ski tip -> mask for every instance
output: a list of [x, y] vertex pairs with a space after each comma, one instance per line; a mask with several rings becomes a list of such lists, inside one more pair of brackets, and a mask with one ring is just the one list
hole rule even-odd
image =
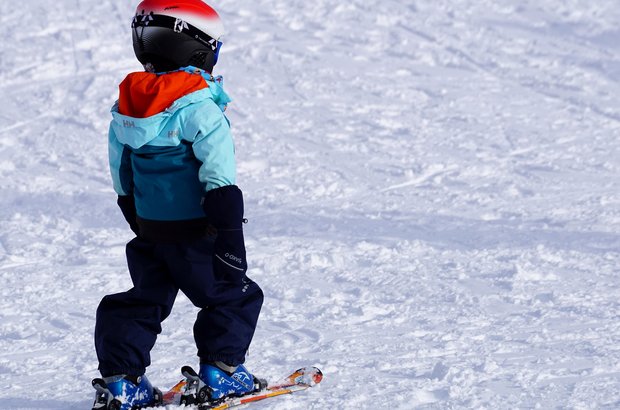
[[312, 380], [314, 384], [318, 384], [322, 381], [323, 377], [323, 373], [322, 372], [319, 368], [313, 367], [312, 378]]
[[315, 366], [314, 371], [312, 374], [312, 382], [315, 384], [320, 384], [323, 379], [323, 372], [317, 366], [316, 368]]
[[311, 386], [318, 384], [322, 381], [323, 377], [323, 373], [319, 368], [315, 367], [306, 367], [297, 370], [294, 374], [299, 379], [299, 383], [304, 384]]

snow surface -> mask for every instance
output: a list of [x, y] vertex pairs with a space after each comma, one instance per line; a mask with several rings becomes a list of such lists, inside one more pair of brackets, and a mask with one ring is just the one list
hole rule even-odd
[[[239, 182], [246, 195], [248, 250], [251, 276], [263, 286], [267, 297], [247, 367], [264, 377], [275, 378], [298, 366], [317, 365], [325, 371], [325, 381], [315, 389], [251, 406], [257, 409], [389, 409], [620, 408], [620, 29], [618, 0], [384, 0], [246, 1], [214, 0], [229, 30], [218, 69], [235, 101], [230, 108], [238, 154]], [[0, 409], [88, 409], [94, 396], [89, 380], [98, 374], [92, 339], [95, 309], [102, 296], [131, 287], [124, 260], [124, 245], [132, 236], [116, 206], [108, 172], [106, 131], [118, 85], [126, 73], [140, 69], [132, 54], [129, 25], [137, 0], [1, 0], [0, 5]], [[181, 295], [154, 351], [150, 379], [164, 389], [177, 382], [180, 366], [196, 362], [191, 327], [197, 310]]]

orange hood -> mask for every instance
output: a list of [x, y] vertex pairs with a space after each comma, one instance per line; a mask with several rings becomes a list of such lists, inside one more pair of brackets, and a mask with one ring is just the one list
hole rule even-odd
[[130, 73], [119, 86], [120, 93], [118, 104], [118, 112], [123, 115], [138, 118], [146, 118], [160, 113], [173, 104], [176, 100], [194, 92], [209, 87], [202, 76], [180, 71], [161, 75], [145, 72]]

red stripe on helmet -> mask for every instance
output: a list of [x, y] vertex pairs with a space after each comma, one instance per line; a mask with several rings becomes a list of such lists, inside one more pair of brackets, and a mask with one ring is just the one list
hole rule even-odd
[[180, 12], [193, 15], [200, 18], [213, 19], [219, 19], [219, 15], [211, 6], [200, 0], [144, 0], [137, 6], [137, 13], [141, 13], [143, 9], [147, 13], [153, 12], [154, 14], [171, 15], [168, 13]]

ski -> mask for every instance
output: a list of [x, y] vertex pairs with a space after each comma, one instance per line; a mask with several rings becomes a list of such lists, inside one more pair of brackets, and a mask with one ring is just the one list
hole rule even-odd
[[[322, 373], [317, 367], [305, 367], [295, 371], [278, 381], [270, 384], [264, 389], [257, 392], [239, 397], [232, 397], [216, 404], [200, 404], [192, 406], [196, 409], [201, 410], [221, 410], [228, 409], [279, 396], [293, 393], [305, 390], [321, 382], [323, 377]], [[182, 380], [165, 393], [163, 395], [163, 405], [179, 405], [181, 397], [185, 389], [186, 381]]]

